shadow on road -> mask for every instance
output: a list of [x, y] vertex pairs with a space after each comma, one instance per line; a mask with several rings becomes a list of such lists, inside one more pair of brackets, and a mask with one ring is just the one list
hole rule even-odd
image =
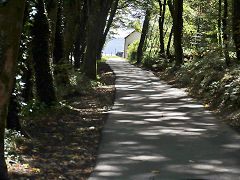
[[117, 91], [115, 104], [113, 109], [109, 114], [109, 118], [104, 129], [102, 143], [99, 150], [98, 164], [89, 180], [114, 179], [125, 180], [130, 179], [137, 180], [144, 179], [165, 180], [172, 179], [177, 180], [181, 179], [185, 180], [190, 179], [240, 180], [240, 135], [235, 132], [229, 127], [221, 122], [201, 105], [188, 96], [183, 90], [172, 87], [161, 81], [150, 72], [142, 70], [133, 66], [122, 60], [111, 59], [107, 61], [111, 66], [117, 75], [116, 86]]

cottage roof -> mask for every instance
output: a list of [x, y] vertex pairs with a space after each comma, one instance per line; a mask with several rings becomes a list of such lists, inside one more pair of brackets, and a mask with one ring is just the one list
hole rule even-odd
[[130, 34], [125, 37], [125, 39], [129, 37], [129, 36], [135, 32], [137, 32], [135, 29], [134, 31], [130, 33]]

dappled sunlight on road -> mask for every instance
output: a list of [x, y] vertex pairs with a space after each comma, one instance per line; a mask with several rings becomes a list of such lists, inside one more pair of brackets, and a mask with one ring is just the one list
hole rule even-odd
[[174, 88], [161, 81], [150, 72], [142, 70], [120, 60], [107, 60], [115, 72], [117, 77], [116, 84], [117, 91], [115, 104], [113, 110], [109, 112], [109, 119], [103, 133], [103, 141], [100, 148], [98, 162], [95, 171], [89, 180], [114, 179], [145, 179], [200, 179], [239, 180], [240, 174], [240, 136], [234, 132], [227, 126], [218, 121], [206, 108], [188, 96], [184, 90]]

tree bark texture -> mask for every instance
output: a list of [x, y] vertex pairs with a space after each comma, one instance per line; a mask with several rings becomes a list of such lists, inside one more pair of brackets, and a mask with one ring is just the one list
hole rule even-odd
[[[87, 48], [83, 65], [83, 69], [82, 69], [86, 76], [90, 78], [91, 79], [96, 79], [97, 67], [96, 68], [97, 55], [98, 53], [101, 34], [103, 33], [105, 26], [107, 15], [111, 5], [113, 0], [101, 0], [103, 1], [95, 0], [91, 0], [89, 1], [88, 2], [88, 13], [87, 34]], [[107, 8], [108, 10], [106, 13]]]
[[222, 19], [223, 29], [223, 36], [224, 48], [224, 52], [226, 64], [228, 67], [230, 64], [230, 60], [228, 48], [229, 39], [228, 35], [229, 37], [229, 33], [227, 25], [228, 13], [228, 0], [224, 0], [224, 15]]
[[108, 20], [107, 23], [106, 27], [103, 34], [102, 35], [100, 41], [99, 50], [98, 54], [99, 52], [98, 58], [100, 58], [102, 49], [103, 49], [107, 36], [108, 33], [110, 29], [115, 15], [118, 7], [119, 1], [120, 0], [115, 0], [112, 8], [111, 9], [110, 15]]
[[54, 46], [55, 38], [56, 27], [57, 17], [58, 4], [58, 0], [49, 0], [47, 1], [46, 2], [46, 7], [48, 14], [49, 21], [50, 27], [50, 42], [49, 46], [50, 52], [50, 57], [53, 57]]
[[159, 22], [160, 42], [160, 55], [161, 53], [164, 57], [165, 48], [164, 39], [164, 33], [163, 31], [165, 18], [166, 6], [166, 0], [164, 0], [164, 1], [163, 5], [161, 0], [158, 0], [160, 7], [160, 13]]
[[63, 85], [66, 86], [70, 84], [66, 64], [70, 62], [65, 61], [64, 54], [64, 44], [63, 37], [62, 18], [62, 4], [63, 3], [59, 2], [58, 7], [57, 16], [55, 36], [54, 41], [55, 39], [54, 45], [53, 58], [53, 62], [55, 66], [54, 69], [54, 73], [56, 85], [59, 86]]
[[45, 103], [47, 105], [51, 105], [55, 104], [56, 100], [55, 87], [54, 89], [52, 74], [50, 69], [49, 58], [49, 27], [48, 20], [45, 14], [44, 4], [43, 0], [39, 0], [36, 4], [37, 13], [35, 14], [34, 19], [35, 19], [32, 30], [33, 39], [32, 40], [32, 50], [34, 65], [36, 84], [37, 95], [40, 101], [41, 102]]
[[75, 69], [79, 69], [80, 68], [81, 60], [83, 60], [84, 53], [86, 45], [86, 28], [88, 17], [87, 4], [87, 0], [84, 0], [84, 4], [82, 9], [81, 12], [81, 16], [79, 24], [78, 32], [75, 40], [74, 47], [74, 67]]
[[240, 62], [240, 0], [233, 0], [233, 38], [235, 43], [237, 56], [237, 57]]
[[144, 45], [146, 38], [148, 32], [150, 19], [151, 13], [149, 9], [147, 9], [145, 15], [145, 17], [142, 30], [141, 36], [139, 44], [137, 51], [137, 63], [141, 63], [143, 55], [143, 51]]
[[13, 86], [15, 73], [16, 70], [18, 53], [22, 28], [25, 0], [8, 0], [6, 3], [0, 2], [0, 178], [4, 180], [8, 179], [7, 170], [4, 155], [4, 135], [6, 124], [6, 119], [8, 112], [8, 106]]
[[[25, 6], [24, 16], [23, 21], [23, 30], [21, 38], [21, 46], [19, 56], [21, 57], [19, 58], [25, 65], [22, 70], [22, 80], [25, 85], [24, 84], [24, 88], [22, 91], [22, 97], [23, 97], [25, 102], [28, 102], [33, 99], [34, 95], [33, 94], [33, 85], [34, 87], [33, 80], [32, 80], [34, 76], [33, 69], [33, 62], [31, 48], [32, 50], [32, 43], [28, 41], [28, 40], [27, 36], [29, 35], [29, 31], [25, 30], [24, 25], [25, 27], [27, 26], [26, 23], [30, 21], [30, 6], [29, 1], [26, 1]], [[28, 54], [27, 58], [25, 59], [23, 58], [24, 52]], [[29, 42], [27, 43], [22, 43], [24, 42]]]
[[22, 95], [26, 103], [27, 102], [28, 102], [33, 99], [34, 96], [33, 91], [34, 84], [32, 78], [34, 75], [32, 64], [33, 63], [32, 54], [30, 54], [26, 61], [26, 67], [24, 71], [23, 80], [23, 81], [25, 84], [25, 86], [22, 92]]
[[170, 49], [172, 40], [173, 32], [173, 27], [172, 27], [170, 32], [169, 37], [167, 48], [166, 53], [167, 53], [167, 57], [170, 58], [171, 56]]
[[[99, 15], [101, 20], [100, 22], [99, 20], [99, 24], [100, 28], [99, 26], [100, 31], [98, 43], [99, 43], [97, 49], [96, 59], [101, 59], [101, 55], [103, 46], [101, 46], [101, 40], [103, 37], [104, 31], [106, 27], [107, 23], [107, 18], [113, 2], [113, 0], [109, 0], [107, 1], [105, 2], [107, 3], [103, 3], [102, 7], [101, 5], [101, 10]], [[104, 39], [103, 41], [105, 42]]]
[[183, 12], [183, 0], [175, 0], [174, 3], [174, 12], [173, 25], [174, 39], [175, 57], [175, 61], [177, 66], [180, 66], [183, 62], [183, 54], [182, 43], [183, 25], [183, 16], [182, 18]]
[[14, 92], [14, 88], [13, 87], [13, 91], [12, 93], [10, 98], [10, 102], [8, 108], [8, 113], [9, 111], [7, 118], [7, 129], [11, 129], [19, 131], [21, 131], [21, 127], [18, 115], [20, 106], [18, 102], [17, 95], [13, 93]]
[[218, 12], [218, 39], [221, 50], [222, 48], [222, 0], [219, 0], [218, 5], [219, 5]]
[[80, 28], [78, 22], [80, 18], [80, 16], [82, 0], [70, 0], [66, 1], [63, 1], [63, 14], [65, 18], [64, 25], [64, 30], [63, 34], [64, 38], [64, 56], [66, 61], [69, 61], [69, 58], [70, 54], [73, 50], [74, 41], [78, 31], [78, 28]]

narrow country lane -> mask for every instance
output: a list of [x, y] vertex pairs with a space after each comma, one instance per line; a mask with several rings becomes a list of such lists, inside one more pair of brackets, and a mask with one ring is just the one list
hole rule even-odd
[[200, 104], [195, 101], [191, 98], [181, 89], [173, 88], [157, 78], [152, 73], [133, 66], [121, 59], [109, 59], [107, 62], [115, 72], [117, 77], [116, 84], [116, 98], [113, 110], [109, 112], [109, 117], [104, 128], [102, 140], [100, 147], [98, 160], [94, 172], [89, 179], [94, 180], [178, 180], [188, 180], [192, 179], [211, 180], [240, 180], [240, 135], [218, 120]]

